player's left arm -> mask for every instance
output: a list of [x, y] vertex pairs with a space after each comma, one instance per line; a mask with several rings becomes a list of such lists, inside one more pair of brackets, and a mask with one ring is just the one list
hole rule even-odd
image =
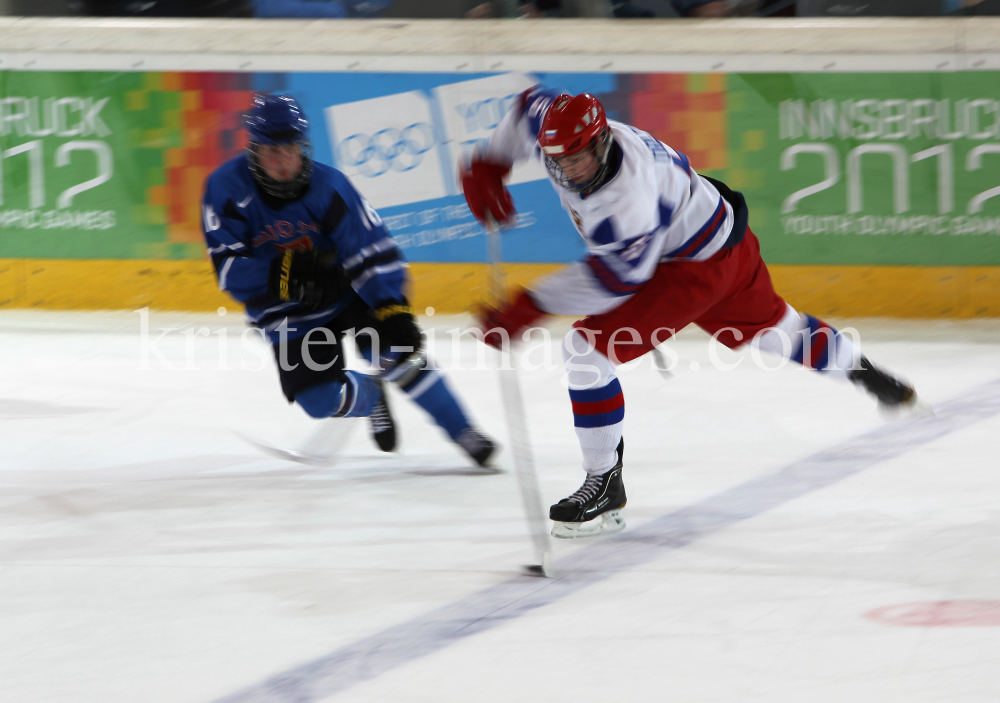
[[343, 212], [331, 234], [352, 287], [369, 306], [376, 308], [381, 301], [405, 299], [404, 288], [407, 282], [408, 265], [399, 247], [375, 209], [348, 184], [349, 190], [338, 195], [342, 198]]

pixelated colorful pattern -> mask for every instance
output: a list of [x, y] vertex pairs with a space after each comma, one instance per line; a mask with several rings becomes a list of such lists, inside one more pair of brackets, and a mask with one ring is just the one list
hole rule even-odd
[[241, 119], [252, 99], [252, 75], [233, 73], [145, 73], [142, 89], [126, 94], [126, 100], [129, 107], [140, 108], [153, 100], [161, 102], [164, 126], [158, 130], [149, 130], [142, 135], [146, 142], [163, 146], [162, 178], [147, 188], [146, 202], [149, 207], [161, 210], [167, 233], [165, 251], [171, 251], [170, 244], [200, 244], [202, 240], [200, 203], [206, 178], [219, 165], [239, 154], [246, 144]]
[[728, 167], [727, 91], [727, 76], [723, 74], [634, 74], [629, 77], [629, 110], [631, 122], [687, 156], [696, 169], [702, 172], [717, 171]]
[[240, 154], [246, 143], [246, 136], [242, 126], [242, 117], [251, 103], [253, 92], [249, 75], [231, 73], [163, 74], [165, 86], [181, 91], [178, 121], [182, 136], [182, 146], [167, 150], [165, 168], [165, 192], [168, 205], [168, 237], [171, 242], [202, 242], [200, 202], [204, 183], [210, 173], [224, 162]]

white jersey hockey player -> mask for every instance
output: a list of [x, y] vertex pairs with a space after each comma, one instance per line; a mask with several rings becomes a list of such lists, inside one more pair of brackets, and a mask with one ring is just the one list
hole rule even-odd
[[480, 222], [511, 223], [516, 213], [504, 181], [513, 163], [533, 158], [542, 160], [564, 206], [589, 250], [585, 258], [516, 293], [506, 308], [484, 310], [479, 321], [489, 344], [499, 347], [548, 314], [581, 316], [564, 341], [571, 404], [587, 477], [579, 490], [550, 507], [554, 536], [566, 538], [618, 531], [625, 526], [621, 511], [627, 500], [622, 480], [624, 399], [614, 368], [647, 353], [689, 324], [695, 323], [732, 349], [752, 341], [765, 351], [776, 353], [813, 369], [860, 385], [887, 407], [907, 406], [917, 401], [913, 388], [872, 365], [848, 339], [816, 317], [795, 311], [774, 290], [755, 235], [748, 227], [748, 210], [743, 196], [720, 182], [697, 174], [687, 158], [647, 133], [625, 124], [607, 119], [602, 105], [593, 95], [557, 95], [538, 86], [523, 93], [496, 130], [487, 147], [476, 154], [461, 174], [468, 206]]

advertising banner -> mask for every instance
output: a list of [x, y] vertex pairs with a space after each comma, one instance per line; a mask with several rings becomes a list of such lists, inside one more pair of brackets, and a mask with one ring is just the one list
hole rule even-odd
[[958, 73], [952, 74], [914, 74], [744, 75], [728, 77], [727, 94], [731, 144], [725, 174], [732, 184], [746, 193], [770, 261], [780, 263], [898, 265], [997, 265], [1000, 261], [1000, 82], [995, 74]]
[[241, 151], [243, 138], [239, 116], [252, 99], [252, 76], [237, 74], [42, 72], [7, 72], [0, 74], [0, 257], [72, 259], [199, 259], [205, 257], [200, 228], [200, 199], [203, 182], [212, 169]]
[[[996, 73], [666, 74], [544, 73], [455, 74], [36, 72], [0, 71], [0, 258], [99, 259], [202, 259], [200, 199], [204, 180], [214, 167], [239, 154], [246, 143], [240, 120], [255, 91], [284, 91], [299, 99], [311, 121], [315, 157], [344, 171], [379, 212], [412, 262], [475, 263], [486, 261], [485, 236], [466, 208], [456, 176], [459, 162], [494, 129], [522, 90], [538, 82], [572, 93], [591, 92], [603, 101], [611, 117], [643, 128], [688, 156], [696, 169], [744, 192], [767, 261], [782, 264], [933, 266], [1000, 266], [1000, 77]], [[515, 169], [509, 185], [520, 215], [517, 228], [505, 234], [505, 257], [512, 262], [561, 263], [580, 257], [583, 245], [540, 166], [528, 163]]]

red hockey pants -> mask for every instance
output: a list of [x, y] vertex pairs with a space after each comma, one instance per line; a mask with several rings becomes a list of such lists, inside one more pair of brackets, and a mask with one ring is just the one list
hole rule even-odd
[[[672, 261], [659, 265], [652, 279], [634, 296], [608, 313], [587, 317], [575, 323], [574, 327], [595, 333], [597, 350], [617, 363], [622, 364], [640, 357], [692, 322], [711, 334], [719, 333], [717, 339], [728, 347], [735, 348], [751, 340], [760, 331], [777, 324], [786, 311], [786, 303], [774, 290], [767, 268], [760, 255], [759, 241], [749, 228], [743, 240], [734, 247], [720, 251], [708, 260], [698, 262]], [[638, 333], [641, 341], [633, 342], [635, 336], [629, 329]], [[613, 356], [607, 349], [614, 342]], [[738, 330], [743, 336], [736, 335], [731, 329]]]

